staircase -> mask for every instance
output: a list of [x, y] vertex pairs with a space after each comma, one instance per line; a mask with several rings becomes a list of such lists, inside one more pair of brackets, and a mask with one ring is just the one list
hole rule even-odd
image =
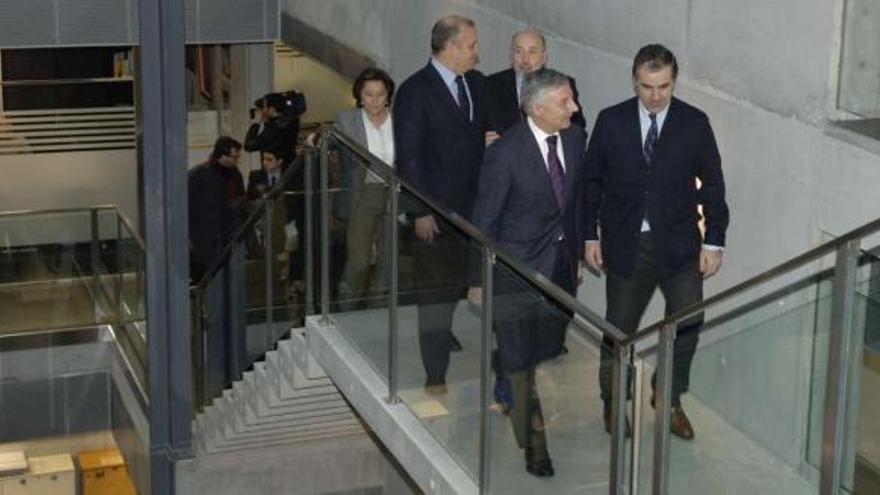
[[245, 372], [242, 379], [234, 383], [199, 414], [193, 422], [194, 445], [198, 456], [301, 442], [305, 442], [353, 435], [364, 434], [365, 428], [336, 387], [309, 353], [304, 329], [292, 329], [288, 338], [279, 341], [276, 350], [268, 351], [262, 360], [255, 363], [252, 370]]

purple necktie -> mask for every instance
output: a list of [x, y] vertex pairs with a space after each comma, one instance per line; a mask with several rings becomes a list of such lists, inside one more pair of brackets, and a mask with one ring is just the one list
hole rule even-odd
[[546, 138], [548, 146], [547, 162], [551, 181], [558, 205], [560, 209], [564, 208], [565, 185], [564, 181], [565, 177], [565, 173], [563, 169], [557, 153], [557, 136], [553, 135]]

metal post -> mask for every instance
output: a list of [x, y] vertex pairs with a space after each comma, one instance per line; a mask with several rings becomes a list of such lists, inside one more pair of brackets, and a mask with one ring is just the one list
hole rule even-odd
[[206, 380], [207, 361], [206, 342], [206, 330], [204, 308], [205, 297], [204, 292], [201, 288], [196, 288], [192, 290], [193, 296], [193, 319], [192, 326], [193, 356], [192, 360], [193, 364], [193, 384], [195, 391], [195, 410], [200, 412], [207, 403], [205, 379]]
[[625, 473], [626, 465], [625, 453], [626, 427], [626, 412], [628, 381], [628, 367], [629, 346], [623, 346], [615, 341], [613, 351], [612, 391], [611, 406], [611, 456], [609, 486], [609, 493], [613, 495], [623, 495], [627, 477]]
[[653, 495], [664, 495], [668, 494], [670, 441], [671, 403], [671, 393], [673, 378], [674, 341], [676, 336], [676, 324], [672, 323], [663, 327], [660, 331], [657, 355], [658, 362], [656, 373], [655, 398], [655, 435], [654, 446], [652, 491]]
[[274, 342], [273, 308], [274, 298], [274, 293], [273, 289], [274, 281], [274, 276], [273, 272], [274, 264], [273, 228], [274, 200], [267, 198], [263, 198], [266, 203], [265, 215], [263, 223], [264, 256], [265, 272], [265, 307], [266, 350], [271, 349]]
[[315, 294], [314, 279], [314, 260], [313, 191], [313, 172], [315, 151], [311, 150], [307, 150], [304, 163], [305, 205], [305, 212], [304, 233], [299, 233], [303, 236], [305, 245], [304, 262], [304, 293], [305, 315], [307, 316], [314, 313]]
[[846, 457], [845, 444], [849, 389], [849, 365], [854, 329], [853, 321], [855, 305], [856, 265], [859, 252], [859, 240], [852, 240], [838, 248], [834, 275], [828, 363], [825, 397], [824, 423], [819, 493], [823, 495], [839, 494], [842, 483], [842, 466]]
[[[644, 381], [643, 374], [645, 370], [645, 359], [641, 358], [637, 360], [633, 359], [633, 387], [632, 416], [632, 443], [630, 455], [629, 484], [630, 488], [629, 492], [633, 494], [639, 494], [639, 469], [641, 458], [642, 408], [643, 404], [642, 399], [642, 395], [644, 391]], [[635, 355], [635, 348], [631, 350]]]
[[116, 244], [116, 282], [114, 300], [114, 305], [117, 317], [116, 319], [119, 325], [125, 325], [124, 316], [125, 315], [122, 294], [124, 281], [124, 272], [123, 268], [124, 262], [122, 254], [123, 250], [122, 246], [123, 240], [123, 226], [118, 208], [116, 211], [116, 225], [117, 229]]
[[92, 279], [93, 313], [97, 321], [101, 309], [99, 304], [100, 282], [99, 264], [100, 262], [99, 237], [98, 211], [95, 207], [90, 210], [90, 225], [91, 233], [90, 252]]
[[330, 259], [330, 207], [329, 184], [329, 133], [325, 132], [322, 137], [321, 142], [320, 171], [321, 217], [321, 249], [320, 253], [321, 271], [321, 320], [324, 325], [329, 324], [330, 302], [330, 279], [329, 275]]
[[480, 380], [480, 447], [479, 470], [479, 485], [481, 494], [488, 494], [490, 485], [491, 447], [490, 439], [491, 415], [490, 409], [492, 396], [490, 392], [491, 382], [492, 328], [493, 325], [494, 275], [495, 254], [490, 247], [486, 246], [483, 248], [482, 279], [482, 326]]
[[386, 258], [388, 262], [388, 279], [390, 283], [388, 298], [389, 324], [389, 342], [388, 373], [389, 393], [387, 401], [391, 403], [399, 403], [398, 391], [399, 365], [399, 348], [398, 344], [399, 330], [398, 308], [399, 298], [399, 237], [398, 224], [400, 184], [394, 179], [389, 188], [389, 204], [386, 234]]

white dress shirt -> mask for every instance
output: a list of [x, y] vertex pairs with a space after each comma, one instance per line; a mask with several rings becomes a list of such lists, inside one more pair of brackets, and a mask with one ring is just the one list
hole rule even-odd
[[271, 171], [267, 171], [267, 186], [272, 187], [277, 184], [280, 180], [281, 174], [281, 168], [279, 167]]
[[[641, 141], [643, 150], [651, 124], [650, 113], [639, 98], [638, 103], [639, 118], [641, 131]], [[669, 109], [669, 104], [663, 110], [656, 114], [657, 134], [658, 141], [662, 130], [662, 127]], [[641, 227], [641, 232], [650, 232], [650, 225], [646, 217], [644, 218]]]
[[[538, 144], [545, 167], [549, 171], [549, 164], [547, 160], [547, 156], [549, 151], [549, 146], [546, 139], [551, 135], [546, 133], [535, 124], [531, 117], [528, 117], [527, 122]], [[567, 171], [566, 167], [564, 154], [562, 151], [562, 141], [559, 132], [552, 134], [552, 135], [557, 137], [557, 143], [556, 150], [559, 161], [564, 171]]]
[[[377, 127], [370, 119], [366, 111], [362, 111], [362, 117], [367, 143], [368, 150], [374, 155], [393, 168], [395, 157], [395, 150], [393, 134], [392, 118], [390, 112], [383, 123]], [[365, 178], [365, 183], [383, 183], [382, 179], [370, 171]]]
[[[456, 103], [460, 105], [458, 98], [458, 86], [455, 81], [458, 76], [459, 75], [449, 69], [441, 63], [436, 58], [432, 57], [430, 62], [440, 75], [444, 83], [447, 87]], [[474, 109], [473, 100], [466, 78], [462, 77], [469, 103], [470, 112], [469, 119], [473, 121], [473, 113]]]

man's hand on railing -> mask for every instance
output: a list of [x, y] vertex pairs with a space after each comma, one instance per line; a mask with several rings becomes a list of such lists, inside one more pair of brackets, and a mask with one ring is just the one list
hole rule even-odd
[[433, 242], [434, 239], [440, 232], [435, 219], [430, 215], [426, 215], [415, 219], [415, 231], [417, 238], [425, 242], [429, 243]]
[[700, 272], [704, 279], [708, 278], [716, 274], [721, 268], [723, 260], [723, 250], [717, 249], [710, 249], [702, 248], [700, 256]]

